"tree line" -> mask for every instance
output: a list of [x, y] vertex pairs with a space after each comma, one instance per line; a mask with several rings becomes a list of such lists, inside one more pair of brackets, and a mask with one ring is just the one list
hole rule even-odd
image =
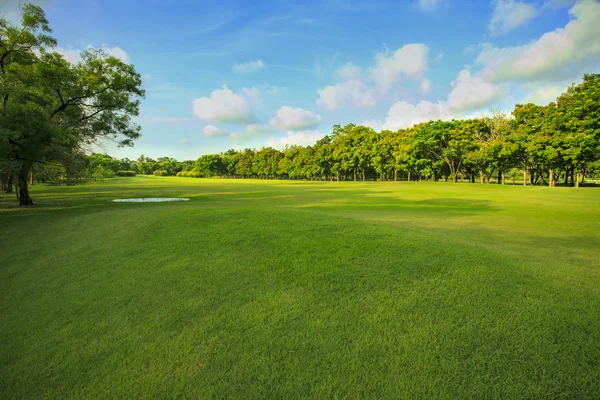
[[156, 160], [143, 156], [134, 161], [127, 159], [117, 160], [103, 154], [81, 155], [80, 170], [64, 171], [69, 177], [92, 176], [99, 169], [111, 171], [113, 175], [146, 174], [192, 177], [254, 178], [265, 179], [355, 180], [440, 180], [505, 183], [508, 177], [519, 180], [524, 185], [562, 185], [579, 186], [587, 177], [600, 173], [600, 74], [586, 74], [581, 84], [572, 86], [555, 101], [545, 106], [531, 104], [517, 105], [510, 115], [493, 109], [488, 117], [467, 120], [431, 121], [395, 131], [385, 130], [379, 132], [367, 127], [353, 124], [334, 126], [331, 133], [310, 146], [289, 145], [281, 151], [270, 147], [257, 149], [231, 150], [222, 153], [203, 155], [196, 160], [179, 162], [173, 158], [161, 157]]
[[526, 185], [557, 185], [579, 186], [586, 178], [600, 173], [600, 74], [586, 74], [582, 83], [571, 87], [555, 101], [545, 106], [531, 104], [517, 105], [510, 115], [493, 109], [488, 117], [467, 120], [431, 121], [395, 131], [385, 130], [379, 132], [367, 127], [353, 124], [334, 126], [331, 133], [310, 146], [289, 145], [281, 151], [270, 147], [237, 151], [232, 149], [222, 153], [201, 155], [197, 160], [180, 161], [169, 157], [154, 159], [142, 155], [137, 160], [117, 159], [105, 154], [73, 152], [58, 162], [37, 164], [31, 173], [39, 180], [90, 178], [99, 179], [140, 174], [164, 176], [355, 181], [377, 180], [396, 181], [447, 180], [505, 184], [507, 177]]
[[140, 128], [135, 121], [144, 92], [141, 88], [141, 78], [133, 66], [93, 48], [83, 53], [79, 62], [73, 65], [51, 49], [56, 45], [42, 8], [27, 3], [22, 8], [21, 26], [14, 26], [0, 16], [0, 180], [4, 191], [15, 191], [20, 205], [33, 204], [27, 187], [35, 181], [68, 178], [88, 178], [103, 179], [118, 175], [151, 174], [165, 176], [329, 180], [394, 180], [440, 180], [505, 183], [507, 178], [518, 179], [524, 184], [554, 186], [558, 184], [577, 186], [600, 171], [600, 74], [585, 74], [582, 83], [570, 87], [554, 101], [545, 106], [518, 103], [510, 114], [493, 109], [490, 116], [466, 120], [430, 121], [405, 129], [376, 131], [368, 127], [352, 124], [334, 126], [331, 133], [309, 146], [290, 145], [281, 151], [270, 147], [203, 155], [196, 160], [178, 161], [170, 157], [127, 159], [118, 160], [104, 154], [87, 154], [83, 149], [101, 138], [112, 140], [123, 146], [131, 145], [140, 135]]

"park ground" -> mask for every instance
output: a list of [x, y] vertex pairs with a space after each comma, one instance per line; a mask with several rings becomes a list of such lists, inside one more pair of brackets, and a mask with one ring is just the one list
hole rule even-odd
[[[32, 186], [33, 208], [16, 208], [14, 195], [0, 194], [0, 398], [287, 398], [547, 398], [598, 399], [600, 386], [600, 188], [552, 188], [470, 184], [386, 182], [311, 182], [143, 177], [133, 177], [80, 185], [45, 184]], [[190, 197], [190, 202], [147, 204], [111, 203], [110, 199], [130, 197]]]

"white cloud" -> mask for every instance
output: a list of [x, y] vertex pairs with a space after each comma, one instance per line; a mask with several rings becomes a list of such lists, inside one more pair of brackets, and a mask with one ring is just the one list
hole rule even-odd
[[428, 94], [431, 90], [432, 86], [432, 82], [429, 79], [425, 78], [421, 81], [421, 84], [419, 90], [422, 94]]
[[405, 101], [398, 101], [389, 109], [387, 117], [383, 126], [383, 129], [395, 130], [403, 128], [409, 128], [416, 124], [432, 120], [448, 120], [452, 118], [452, 113], [447, 104], [443, 102], [433, 103], [426, 101], [422, 101], [415, 105], [409, 103]]
[[203, 136], [212, 137], [228, 136], [228, 132], [224, 130], [220, 129], [213, 125], [206, 125], [203, 129]]
[[222, 129], [220, 129], [213, 125], [206, 125], [202, 130], [202, 135], [210, 137], [226, 136], [230, 133]]
[[493, 35], [502, 35], [507, 33], [528, 22], [539, 13], [534, 4], [524, 2], [516, 0], [493, 0], [494, 9], [492, 18], [488, 27], [489, 32]]
[[[128, 55], [122, 48], [118, 47], [104, 47], [104, 46], [100, 48], [106, 53], [111, 56], [115, 57], [126, 63], [129, 63], [129, 57]], [[90, 48], [90, 46], [87, 47]]]
[[235, 94], [227, 86], [223, 86], [223, 88], [214, 90], [209, 97], [203, 97], [195, 99], [192, 104], [193, 111], [196, 116], [201, 119], [213, 122], [232, 123], [242, 124], [255, 122], [255, 118], [251, 112], [248, 98], [244, 95]]
[[428, 49], [426, 45], [418, 43], [404, 45], [393, 52], [386, 51], [375, 56], [374, 65], [363, 73], [362, 69], [352, 64], [346, 64], [336, 72], [336, 76], [341, 82], [317, 90], [319, 97], [316, 102], [318, 107], [325, 110], [333, 110], [344, 107], [353, 106], [361, 108], [369, 108], [375, 106], [378, 100], [383, 97], [396, 85], [402, 81], [408, 79], [421, 81], [421, 90], [429, 90], [430, 82], [423, 76], [427, 66]]
[[389, 111], [382, 129], [392, 129], [407, 128], [419, 123], [437, 119], [446, 120], [463, 117], [470, 111], [484, 108], [498, 99], [502, 91], [500, 86], [489, 83], [482, 77], [478, 75], [473, 75], [465, 68], [451, 84], [452, 88], [446, 101], [439, 101], [435, 103], [427, 101], [421, 101], [415, 105], [405, 101], [399, 101], [393, 104]]
[[449, 94], [447, 103], [451, 108], [463, 110], [477, 108], [487, 105], [497, 99], [500, 94], [500, 87], [487, 82], [481, 76], [472, 76], [469, 70], [463, 69], [459, 74], [456, 80], [452, 82], [452, 90]]
[[259, 60], [250, 61], [246, 63], [238, 64], [234, 64], [233, 69], [234, 72], [241, 73], [251, 73], [256, 72], [264, 68], [265, 66], [264, 61], [263, 63], [262, 59], [257, 59]]
[[297, 131], [307, 130], [316, 127], [321, 120], [321, 116], [312, 112], [299, 108], [295, 108], [287, 106], [283, 106], [276, 112], [276, 116], [271, 119], [270, 125], [282, 130]]
[[485, 65], [484, 74], [491, 82], [512, 81], [525, 81], [551, 79], [564, 79], [568, 76], [572, 79], [581, 74], [582, 70], [598, 68], [600, 57], [600, 3], [593, 1], [582, 1], [576, 3], [569, 11], [572, 19], [566, 26], [544, 34], [538, 39], [524, 46], [500, 48], [487, 46], [477, 58], [478, 62]]
[[335, 85], [325, 87], [317, 90], [319, 97], [316, 102], [317, 106], [325, 110], [333, 110], [352, 105], [361, 108], [369, 108], [376, 105], [375, 92], [360, 80], [355, 79], [346, 81]]
[[428, 47], [422, 43], [406, 44], [391, 54], [383, 53], [376, 54], [376, 65], [370, 71], [374, 80], [384, 93], [405, 77], [421, 77], [427, 66]]
[[267, 146], [279, 149], [283, 148], [287, 145], [312, 145], [318, 140], [325, 136], [322, 132], [314, 130], [308, 130], [304, 131], [289, 131], [285, 133], [285, 136], [273, 137], [269, 138], [267, 142]]
[[[73, 64], [75, 64], [81, 61], [81, 55], [82, 51], [78, 49], [65, 48], [57, 47], [55, 50], [60, 54], [68, 61]], [[110, 56], [113, 56], [119, 59], [125, 63], [129, 63], [130, 61], [129, 57], [126, 51], [119, 47], [108, 47], [107, 45], [103, 45], [98, 48], [100, 49]], [[86, 51], [95, 47], [91, 45], [86, 45]]]
[[382, 122], [374, 119], [369, 119], [371, 120], [364, 120], [358, 125], [360, 125], [371, 128], [377, 131], [381, 130]]
[[345, 65], [336, 72], [336, 75], [339, 79], [344, 80], [355, 80], [360, 78], [361, 72], [361, 68], [350, 63]]
[[431, 12], [435, 11], [440, 7], [446, 3], [446, 1], [444, 0], [417, 0], [416, 5], [420, 10], [427, 12]]
[[546, 83], [540, 84], [527, 84], [525, 85], [528, 90], [528, 95], [520, 103], [533, 103], [539, 105], [546, 105], [551, 102], [556, 100], [568, 87], [573, 82], [559, 82], [561, 83], [551, 84]]

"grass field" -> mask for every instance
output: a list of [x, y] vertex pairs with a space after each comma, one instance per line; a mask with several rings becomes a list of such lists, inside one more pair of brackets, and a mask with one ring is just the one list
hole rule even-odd
[[[341, 183], [139, 177], [110, 180], [106, 183], [74, 186], [35, 185], [31, 193], [37, 205], [30, 209], [17, 209], [12, 195], [0, 195], [0, 294], [0, 398], [263, 398], [267, 399], [316, 398], [548, 398], [597, 399], [600, 395], [600, 189], [582, 189], [439, 183]], [[110, 203], [115, 197], [191, 197], [189, 202], [150, 204]]]

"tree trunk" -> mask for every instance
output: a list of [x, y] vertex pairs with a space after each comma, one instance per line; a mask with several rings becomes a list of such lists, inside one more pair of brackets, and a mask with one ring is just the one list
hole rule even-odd
[[364, 183], [366, 180], [366, 172], [363, 171], [362, 178], [364, 179], [362, 179]]
[[395, 170], [394, 173], [394, 181], [397, 181], [397, 174], [398, 176], [397, 172], [399, 171]]
[[411, 173], [412, 172], [408, 171], [408, 180], [410, 183], [411, 179]]
[[6, 187], [6, 193], [12, 193], [13, 191], [13, 175], [12, 173], [8, 173], [8, 175]]
[[505, 175], [504, 171], [502, 171], [501, 178], [501, 184], [504, 185], [505, 185]]
[[24, 206], [29, 205], [33, 205], [33, 201], [29, 195], [28, 186], [29, 170], [30, 168], [23, 166], [19, 172], [17, 176], [19, 205]]
[[356, 183], [357, 179], [357, 171], [358, 170], [354, 169], [354, 180]]
[[29, 185], [32, 186], [33, 186], [33, 174], [31, 171], [29, 174]]
[[549, 172], [549, 186], [551, 187], [555, 186], [554, 174], [554, 170], [552, 169], [550, 169]]
[[580, 182], [580, 174], [581, 176], [580, 172], [577, 172], [575, 182], [575, 187], [578, 188], [579, 188]]
[[483, 184], [484, 184], [484, 178], [485, 180], [484, 171], [482, 170], [480, 170], [480, 183]]
[[523, 168], [523, 186], [526, 186], [527, 184], [527, 169], [525, 168]]
[[502, 183], [502, 172], [499, 168], [497, 175], [497, 182], [495, 183], [500, 184]]
[[457, 183], [457, 174], [452, 174], [452, 177], [453, 183]]

